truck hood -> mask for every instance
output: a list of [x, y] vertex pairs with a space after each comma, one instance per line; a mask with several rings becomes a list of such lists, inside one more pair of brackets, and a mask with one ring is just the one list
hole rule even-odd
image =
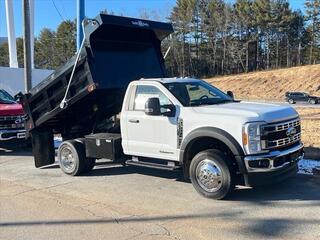
[[198, 113], [201, 114], [219, 115], [221, 118], [221, 115], [240, 117], [245, 121], [264, 121], [269, 123], [297, 117], [299, 116], [295, 109], [289, 106], [275, 104], [271, 104], [240, 101], [242, 102], [234, 102], [214, 105], [210, 105], [197, 107], [193, 107], [193, 110]]
[[10, 104], [6, 104], [0, 103], [0, 116], [11, 116], [22, 115], [24, 114], [23, 109], [21, 104], [16, 103]]

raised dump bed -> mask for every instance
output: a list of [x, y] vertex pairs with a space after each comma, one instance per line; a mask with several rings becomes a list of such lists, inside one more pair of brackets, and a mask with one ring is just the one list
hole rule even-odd
[[[24, 108], [27, 115], [26, 130], [32, 134], [34, 154], [42, 154], [42, 143], [53, 145], [52, 133], [61, 133], [64, 138], [75, 138], [99, 131], [105, 120], [120, 112], [124, 94], [129, 82], [140, 78], [161, 77], [166, 77], [164, 61], [161, 51], [161, 41], [173, 31], [172, 24], [101, 14], [94, 19], [87, 20], [84, 27], [85, 35], [85, 43], [75, 70], [67, 96], [67, 106], [61, 109], [60, 104], [64, 97], [75, 61], [76, 56], [42, 82], [30, 90], [30, 92], [22, 97]], [[53, 146], [50, 150], [47, 154], [53, 155]]]
[[100, 14], [94, 21], [90, 20], [85, 24], [85, 46], [82, 50], [67, 97], [68, 106], [62, 110], [59, 105], [64, 96], [74, 63], [75, 57], [31, 90], [25, 97], [25, 108], [29, 117], [27, 127], [28, 131], [38, 128], [52, 128], [58, 132], [63, 132], [78, 124], [83, 125], [87, 128], [93, 127], [95, 118], [100, 114], [111, 116], [119, 112], [126, 87], [133, 80], [151, 77], [165, 77], [165, 68], [160, 46], [162, 39], [172, 32], [172, 25], [165, 23], [157, 22]]

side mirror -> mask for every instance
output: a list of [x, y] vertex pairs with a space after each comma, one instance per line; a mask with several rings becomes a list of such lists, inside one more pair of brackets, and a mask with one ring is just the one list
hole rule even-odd
[[161, 115], [160, 103], [159, 98], [153, 97], [148, 99], [145, 104], [145, 114], [152, 116], [157, 116]]
[[22, 95], [24, 95], [20, 92], [14, 96], [14, 100], [19, 103], [20, 103], [22, 99]]
[[233, 99], [234, 99], [234, 95], [232, 91], [227, 91], [227, 95], [231, 97]]
[[163, 116], [172, 117], [174, 117], [176, 114], [176, 108], [173, 104], [169, 104], [167, 105], [162, 105], [161, 108], [163, 108], [167, 110], [167, 111], [162, 113]]

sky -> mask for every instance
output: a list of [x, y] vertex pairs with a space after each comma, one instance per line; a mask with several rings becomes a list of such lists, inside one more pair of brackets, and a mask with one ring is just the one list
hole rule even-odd
[[[101, 11], [106, 9], [110, 12], [113, 12], [117, 15], [123, 14], [121, 15], [132, 17], [138, 17], [143, 12], [150, 12], [152, 16], [157, 16], [157, 20], [166, 20], [175, 4], [176, 0], [85, 0], [85, 15], [90, 18], [94, 17]], [[76, 16], [76, 0], [34, 0], [35, 6], [35, 15], [34, 30], [36, 37], [40, 33], [41, 29], [45, 27], [55, 30], [61, 21], [69, 19], [73, 20]], [[22, 14], [22, 0], [9, 0], [14, 2], [14, 11], [15, 31], [17, 37], [22, 36], [22, 25], [23, 21]], [[7, 35], [5, 9], [5, 0], [0, 0], [0, 37], [6, 37]], [[301, 9], [303, 12], [303, 6], [304, 0], [289, 0], [290, 4], [293, 9]]]

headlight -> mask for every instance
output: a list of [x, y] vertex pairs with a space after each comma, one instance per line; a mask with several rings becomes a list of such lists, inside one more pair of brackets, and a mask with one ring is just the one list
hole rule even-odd
[[243, 127], [242, 137], [243, 145], [244, 148], [246, 153], [249, 154], [256, 154], [265, 152], [267, 151], [263, 151], [261, 145], [261, 126], [267, 124], [264, 122], [254, 122], [250, 123], [246, 123]]

